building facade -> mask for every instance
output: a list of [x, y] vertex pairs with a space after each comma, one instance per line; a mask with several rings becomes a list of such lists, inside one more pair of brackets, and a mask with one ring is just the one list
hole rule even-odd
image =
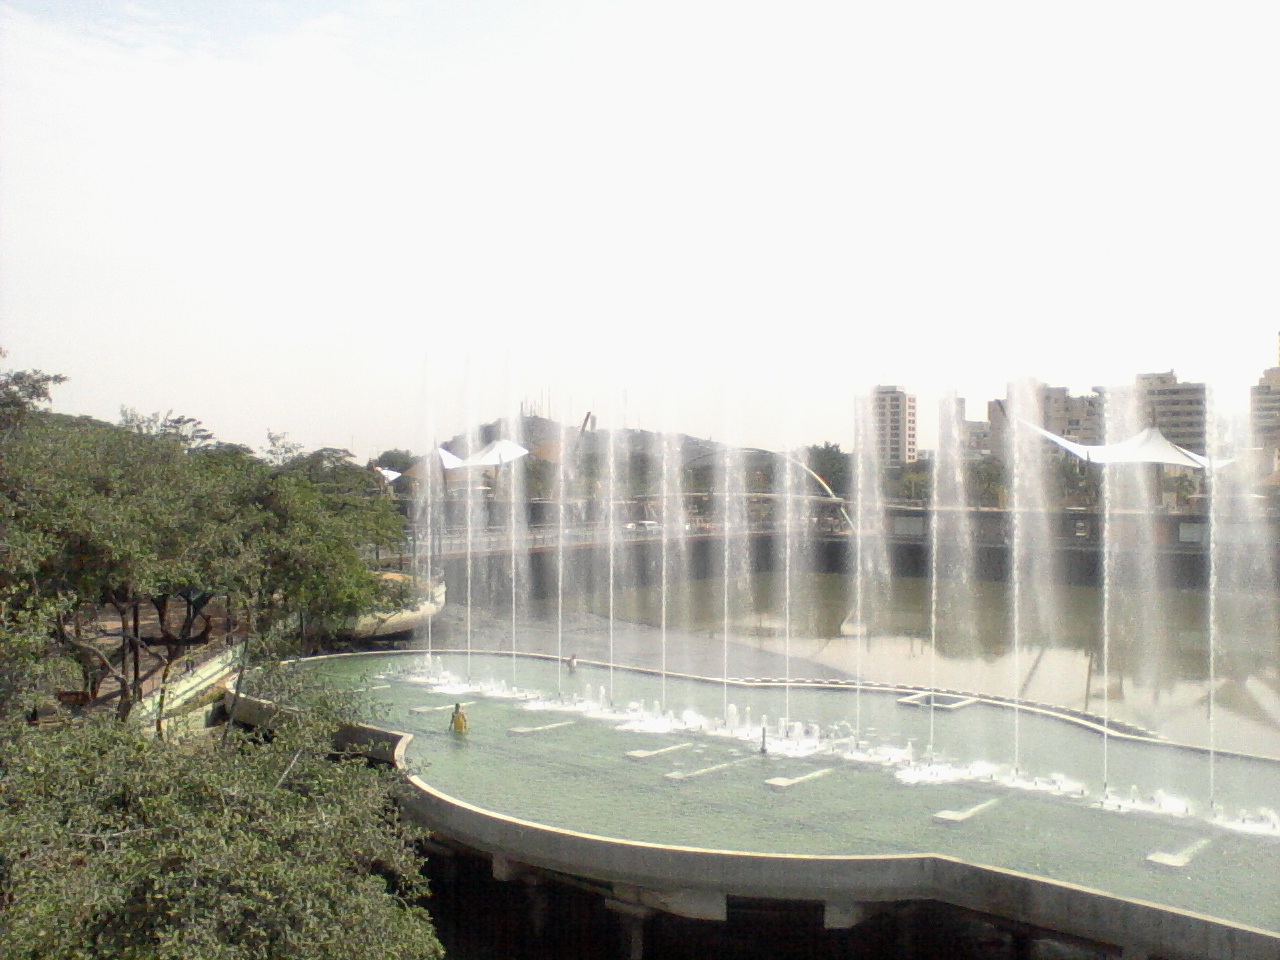
[[[1075, 442], [1092, 445], [1104, 443], [1105, 433], [1102, 398], [1099, 392], [1080, 396], [1071, 396], [1067, 387], [1055, 387], [1040, 383], [1033, 383], [1030, 388], [1035, 413], [1026, 417], [1041, 428]], [[992, 400], [988, 404], [989, 438], [990, 449], [998, 455], [1002, 454], [1007, 443], [1008, 413], [1013, 407], [1013, 401], [1010, 397], [1004, 400]]]
[[1136, 400], [1141, 404], [1144, 425], [1154, 425], [1171, 443], [1200, 454], [1206, 452], [1206, 388], [1205, 383], [1179, 382], [1173, 370], [1160, 373], [1140, 374], [1135, 379]]
[[917, 434], [916, 397], [895, 386], [877, 386], [873, 398], [878, 451], [881, 463], [910, 463], [917, 461]]
[[1251, 387], [1250, 396], [1251, 425], [1254, 445], [1274, 456], [1280, 448], [1280, 366], [1265, 369], [1256, 386]]

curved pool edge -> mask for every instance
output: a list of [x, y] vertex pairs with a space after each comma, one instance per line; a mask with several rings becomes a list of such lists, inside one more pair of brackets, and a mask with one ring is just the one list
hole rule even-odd
[[863, 905], [912, 900], [937, 901], [1122, 949], [1124, 956], [1225, 960], [1276, 960], [1280, 955], [1280, 933], [1051, 879], [934, 854], [867, 856], [820, 856], [715, 850], [618, 839], [553, 827], [487, 810], [439, 791], [419, 775], [409, 775], [399, 796], [404, 814], [431, 831], [498, 859], [609, 884], [616, 889], [631, 887], [654, 893], [645, 902], [659, 902], [684, 894], [703, 899], [733, 896], [822, 901], [830, 915]]
[[[789, 686], [802, 688], [862, 690], [869, 693], [894, 694], [937, 693], [969, 697], [983, 704], [1035, 714], [1117, 740], [1150, 744], [1208, 756], [1280, 764], [1280, 757], [1251, 753], [1168, 739], [1153, 733], [1138, 733], [1128, 725], [1107, 719], [1081, 710], [1038, 701], [1020, 700], [971, 691], [874, 681], [859, 681], [852, 679], [794, 679], [720, 678], [667, 670], [666, 675], [671, 678], [745, 688]], [[286, 662], [304, 664], [342, 658], [389, 656], [499, 656], [563, 662], [565, 658], [552, 654], [528, 651], [444, 648], [416, 649], [381, 651], [351, 651], [302, 657]], [[664, 675], [662, 670], [630, 664], [612, 664], [606, 661], [578, 659], [577, 665], [620, 670], [654, 676]]]

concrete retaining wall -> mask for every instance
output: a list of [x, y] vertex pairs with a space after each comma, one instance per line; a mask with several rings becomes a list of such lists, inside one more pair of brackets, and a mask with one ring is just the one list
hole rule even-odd
[[1126, 957], [1158, 956], [1170, 960], [1277, 960], [1280, 956], [1280, 935], [1154, 904], [1122, 898], [1096, 890], [940, 856], [815, 857], [708, 850], [624, 841], [553, 828], [487, 811], [436, 791], [420, 777], [410, 776], [401, 801], [407, 815], [440, 834], [503, 859], [616, 885], [630, 885], [657, 891], [692, 890], [721, 895], [825, 901], [830, 908], [847, 909], [849, 904], [907, 900], [936, 900], [1120, 948]]
[[404, 769], [404, 757], [408, 744], [413, 740], [413, 734], [362, 724], [349, 724], [339, 729], [334, 735], [332, 743], [335, 750], [341, 752], [349, 750], [374, 760], [389, 764], [398, 769]]
[[[167, 715], [220, 681], [236, 668], [239, 661], [240, 649], [235, 646], [202, 663], [191, 672], [172, 677], [166, 690], [165, 710]], [[159, 698], [157, 689], [144, 698], [130, 713], [130, 718], [136, 722], [149, 722], [154, 720]]]
[[282, 709], [276, 703], [244, 695], [238, 695], [231, 689], [224, 694], [224, 706], [230, 720], [254, 727], [268, 727]]

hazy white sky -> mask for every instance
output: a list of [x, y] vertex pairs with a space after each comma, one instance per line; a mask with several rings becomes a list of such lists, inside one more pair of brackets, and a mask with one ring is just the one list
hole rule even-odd
[[12, 365], [67, 373], [56, 407], [114, 419], [120, 405], [198, 416], [222, 438], [260, 446], [269, 427], [309, 445], [352, 446], [362, 457], [393, 445], [421, 449], [433, 417], [444, 432], [528, 398], [575, 421], [592, 407], [609, 420], [776, 445], [849, 437], [852, 394], [880, 381], [917, 391], [926, 417], [937, 394], [956, 388], [978, 416], [1012, 377], [1032, 376], [1079, 390], [1173, 367], [1185, 379], [1209, 379], [1226, 405], [1244, 406], [1247, 385], [1276, 360], [1280, 249], [1280, 7], [1272, 3], [820, 3], [401, 0], [14, 0], [0, 4], [0, 339]]

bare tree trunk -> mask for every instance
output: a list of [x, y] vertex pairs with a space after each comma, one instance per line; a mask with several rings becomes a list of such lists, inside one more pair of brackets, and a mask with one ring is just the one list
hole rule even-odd
[[171, 647], [167, 651], [157, 698], [155, 721], [155, 731], [157, 739], [164, 740], [163, 722], [168, 683], [172, 664], [176, 658], [176, 648]]
[[141, 648], [140, 625], [140, 601], [135, 597], [132, 606], [132, 624], [133, 628], [132, 639], [133, 665], [134, 700], [138, 703], [142, 698], [142, 682], [140, 664]]
[[[252, 604], [246, 604], [247, 631], [242, 648], [239, 667], [237, 674], [232, 703], [234, 707], [241, 693], [244, 676], [246, 671], [251, 640], [254, 630], [254, 616]], [[222, 739], [222, 746], [226, 745], [233, 720], [232, 716], [228, 716], [224, 729]]]
[[132, 707], [133, 692], [128, 677], [128, 668], [130, 649], [128, 608], [123, 605], [117, 605], [121, 628], [121, 643], [120, 650], [121, 654], [120, 669], [118, 680], [120, 688], [120, 697], [117, 707], [117, 716], [122, 720], [126, 718]]

